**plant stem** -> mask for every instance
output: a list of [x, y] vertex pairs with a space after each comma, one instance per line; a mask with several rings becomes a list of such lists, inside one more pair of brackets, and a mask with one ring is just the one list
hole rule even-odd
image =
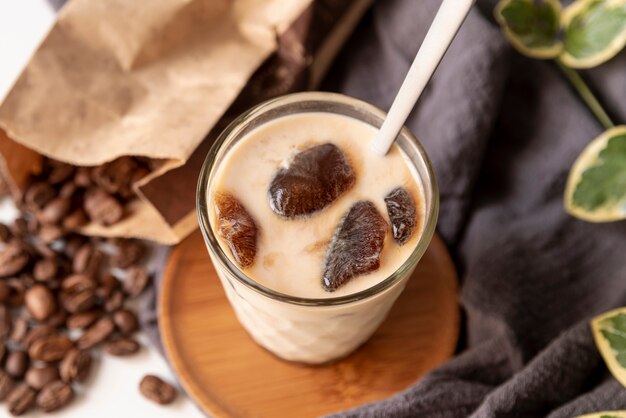
[[586, 83], [578, 73], [578, 72], [564, 64], [559, 58], [555, 59], [557, 65], [561, 70], [575, 89], [601, 125], [606, 129], [611, 128], [615, 126], [603, 108]]

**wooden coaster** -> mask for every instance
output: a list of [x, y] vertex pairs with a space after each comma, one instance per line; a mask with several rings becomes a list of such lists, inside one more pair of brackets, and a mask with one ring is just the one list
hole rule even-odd
[[372, 338], [353, 354], [334, 364], [314, 367], [291, 363], [281, 360], [256, 344], [237, 321], [214, 270], [200, 233], [196, 231], [173, 250], [166, 269], [159, 300], [159, 320], [165, 351], [182, 385], [192, 399], [209, 415], [221, 417], [275, 417], [286, 416], [313, 417], [351, 408], [367, 403], [384, 399], [408, 387], [429, 370], [443, 363], [452, 355], [458, 339], [460, 314], [457, 299], [457, 283], [455, 270], [443, 242], [436, 236], [386, 320]]

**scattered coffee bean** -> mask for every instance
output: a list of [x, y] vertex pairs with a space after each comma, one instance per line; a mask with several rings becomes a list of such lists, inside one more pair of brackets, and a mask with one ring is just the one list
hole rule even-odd
[[12, 330], [9, 339], [15, 343], [22, 344], [27, 334], [29, 329], [28, 320], [25, 318], [18, 318], [13, 321], [12, 326]]
[[32, 359], [49, 363], [59, 361], [64, 358], [68, 351], [72, 349], [73, 345], [72, 341], [66, 336], [57, 334], [43, 337], [33, 342], [28, 351], [29, 354]]
[[30, 260], [30, 256], [21, 243], [15, 240], [13, 240], [7, 244], [3, 251], [0, 254], [0, 277], [5, 277], [17, 275], [26, 267]]
[[35, 280], [40, 281], [46, 281], [50, 280], [55, 277], [58, 271], [58, 263], [56, 259], [49, 257], [50, 258], [45, 258], [35, 263], [33, 270], [33, 276]]
[[4, 224], [0, 224], [0, 242], [3, 243], [7, 243], [10, 239], [12, 235], [8, 226]]
[[139, 324], [138, 320], [136, 316], [132, 311], [128, 310], [119, 310], [114, 312], [112, 316], [114, 322], [117, 328], [121, 335], [126, 336], [131, 335], [139, 329]]
[[48, 336], [55, 335], [57, 331], [54, 327], [50, 325], [44, 324], [31, 329], [24, 339], [24, 345], [28, 348], [35, 342], [40, 339]]
[[46, 320], [44, 324], [57, 328], [65, 324], [67, 317], [67, 313], [63, 310], [57, 310], [57, 312], [55, 313]]
[[119, 290], [116, 290], [105, 300], [104, 309], [107, 312], [111, 312], [115, 311], [119, 309], [123, 306], [124, 300], [124, 296], [123, 292]]
[[119, 240], [118, 247], [118, 251], [116, 255], [112, 257], [111, 262], [114, 267], [125, 269], [140, 262], [146, 251], [145, 246], [136, 240]]
[[158, 377], [151, 375], [147, 375], [140, 381], [139, 389], [142, 395], [148, 399], [159, 404], [164, 405], [172, 403], [175, 399], [177, 394], [176, 389], [171, 385]]
[[7, 337], [11, 332], [12, 327], [11, 312], [6, 305], [0, 305], [0, 339]]
[[59, 367], [60, 375], [63, 381], [68, 383], [72, 382], [76, 382], [80, 383], [85, 381], [87, 378], [91, 369], [92, 358], [88, 352], [76, 349], [71, 349], [66, 355]]
[[87, 224], [88, 223], [88, 219], [86, 214], [82, 208], [78, 208], [66, 217], [63, 221], [62, 226], [67, 230], [75, 230]]
[[74, 180], [74, 184], [79, 187], [83, 188], [87, 188], [92, 185], [91, 174], [91, 168], [85, 167], [78, 167], [75, 173]]
[[97, 295], [102, 299], [108, 299], [114, 291], [120, 288], [120, 281], [111, 274], [106, 274], [100, 278], [100, 285], [97, 290]]
[[4, 281], [0, 281], [0, 304], [7, 303], [11, 294], [11, 289], [8, 284]]
[[86, 196], [84, 202], [84, 208], [90, 220], [97, 223], [107, 226], [117, 223], [123, 216], [123, 207], [117, 199], [111, 195], [100, 189], [92, 189]]
[[59, 379], [59, 370], [55, 367], [48, 366], [46, 367], [32, 367], [26, 372], [25, 376], [25, 380], [28, 385], [32, 388], [36, 390], [40, 390], [46, 385], [51, 382], [55, 381]]
[[84, 329], [88, 327], [94, 323], [102, 314], [101, 312], [92, 310], [90, 311], [82, 312], [70, 315], [67, 319], [66, 323], [67, 329]]
[[62, 283], [62, 288], [64, 292], [71, 293], [75, 293], [83, 291], [88, 290], [94, 291], [97, 285], [96, 280], [91, 276], [84, 274], [74, 274], [64, 279]]
[[115, 326], [111, 318], [105, 317], [99, 320], [93, 325], [87, 329], [77, 341], [77, 348], [82, 349], [89, 349], [104, 341], [113, 333]]
[[133, 266], [127, 271], [127, 275], [123, 283], [123, 286], [125, 293], [131, 297], [136, 297], [140, 295], [149, 283], [150, 277], [147, 272], [145, 268], [137, 266]]
[[60, 184], [66, 181], [71, 177], [72, 177], [75, 171], [74, 167], [68, 164], [53, 160], [48, 160], [48, 166], [49, 172], [47, 176], [47, 182], [52, 185]]
[[36, 285], [29, 289], [25, 294], [24, 300], [28, 311], [34, 319], [41, 321], [48, 319], [56, 310], [56, 304], [54, 296], [48, 288], [42, 285]]
[[117, 338], [107, 342], [104, 346], [104, 351], [109, 354], [115, 356], [127, 356], [135, 353], [139, 351], [140, 347], [139, 343], [131, 338], [125, 337]]
[[53, 242], [58, 240], [64, 236], [64, 230], [60, 227], [56, 225], [45, 225], [41, 227], [39, 233], [39, 237], [42, 243], [46, 244], [50, 244]]
[[87, 243], [82, 246], [74, 256], [73, 265], [73, 271], [76, 273], [92, 276], [99, 272], [103, 259], [103, 254], [99, 251], [91, 244]]
[[10, 306], [17, 306], [22, 304], [24, 300], [25, 289], [25, 285], [23, 281], [15, 278], [16, 279], [9, 279], [4, 282], [9, 286], [10, 290], [10, 294], [7, 301]]
[[31, 208], [36, 210], [41, 209], [48, 203], [56, 196], [56, 192], [54, 188], [49, 184], [44, 182], [37, 182], [29, 186], [24, 195], [24, 203]]
[[21, 415], [29, 411], [33, 407], [35, 406], [36, 400], [36, 392], [25, 383], [20, 383], [11, 390], [6, 399], [7, 405], [10, 413], [15, 416]]
[[0, 401], [4, 401], [7, 396], [13, 388], [14, 386], [14, 382], [12, 378], [5, 372], [1, 370], [0, 371]]
[[37, 406], [45, 412], [52, 412], [60, 409], [70, 403], [74, 396], [74, 392], [71, 386], [64, 382], [57, 380], [46, 385], [37, 396], [36, 401]]
[[13, 351], [8, 354], [5, 366], [5, 370], [11, 377], [16, 378], [22, 378], [27, 369], [29, 365], [29, 358], [25, 351], [17, 350], [18, 351]]
[[28, 235], [32, 228], [29, 227], [29, 223], [24, 217], [20, 217], [15, 220], [11, 226], [10, 230], [11, 230], [13, 236], [22, 238]]
[[71, 208], [71, 203], [69, 199], [58, 197], [49, 202], [42, 210], [39, 216], [40, 221], [45, 224], [58, 224], [64, 216], [68, 214]]
[[73, 293], [65, 294], [62, 300], [63, 306], [67, 312], [72, 313], [77, 313], [84, 312], [89, 310], [95, 306], [97, 300], [95, 292], [95, 289], [88, 289]]

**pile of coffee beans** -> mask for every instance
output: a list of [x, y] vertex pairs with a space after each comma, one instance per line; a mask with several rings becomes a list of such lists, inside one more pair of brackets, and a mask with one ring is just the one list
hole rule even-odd
[[[94, 350], [101, 348], [104, 353], [115, 356], [128, 356], [140, 351], [140, 345], [133, 336], [139, 328], [138, 316], [126, 305], [128, 301], [141, 295], [150, 282], [150, 276], [142, 264], [148, 250], [140, 241], [128, 239], [101, 239], [81, 236], [74, 231], [89, 220], [105, 225], [115, 223], [123, 217], [125, 203], [132, 198], [130, 186], [135, 179], [147, 173], [147, 168], [135, 159], [121, 158], [109, 164], [91, 169], [77, 168], [48, 159], [40, 176], [34, 178], [18, 205], [22, 215], [10, 225], [0, 224], [0, 367], [0, 398], [12, 415], [21, 415], [35, 408], [45, 412], [57, 411], [72, 401], [77, 386], [85, 382], [90, 373]], [[140, 383], [140, 392], [149, 399], [161, 404], [171, 403], [177, 393], [171, 385], [153, 376], [148, 376]]]

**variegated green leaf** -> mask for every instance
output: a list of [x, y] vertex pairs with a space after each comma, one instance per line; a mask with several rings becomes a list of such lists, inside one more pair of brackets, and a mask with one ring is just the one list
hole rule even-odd
[[622, 410], [618, 411], [614, 411], [608, 411], [598, 412], [582, 415], [575, 417], [576, 418], [626, 418], [626, 411]]
[[565, 208], [571, 214], [586, 221], [599, 222], [615, 221], [626, 218], [626, 126], [617, 126], [606, 131], [590, 143], [584, 150], [573, 165], [569, 175], [565, 193]]
[[611, 311], [593, 319], [591, 325], [594, 338], [596, 345], [608, 368], [612, 375], [624, 386], [626, 386], [626, 308], [620, 308], [615, 310]]
[[517, 50], [530, 57], [545, 59], [558, 57], [563, 48], [563, 44], [558, 38], [560, 27], [560, 15], [561, 7], [559, 1], [555, 0], [501, 0], [495, 8], [495, 17], [501, 26], [505, 35]]
[[562, 12], [561, 24], [564, 29], [564, 48], [561, 58], [564, 63], [573, 68], [591, 68], [606, 62], [618, 53], [626, 44], [626, 0], [576, 0]]

